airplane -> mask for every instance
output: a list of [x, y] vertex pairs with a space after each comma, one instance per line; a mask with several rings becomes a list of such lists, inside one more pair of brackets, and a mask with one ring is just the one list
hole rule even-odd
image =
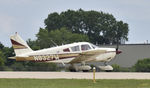
[[[106, 63], [110, 61], [115, 58], [116, 55], [121, 53], [122, 51], [118, 50], [120, 49], [110, 48], [101, 48], [95, 45], [88, 42], [77, 42], [75, 43], [58, 46], [53, 47], [45, 49], [37, 50], [38, 51], [33, 51], [27, 44], [18, 34], [19, 33], [15, 33], [15, 35], [12, 35], [10, 38], [14, 51], [16, 55], [17, 56], [11, 57], [8, 58], [10, 59], [14, 59], [17, 61], [29, 61], [40, 62], [57, 63], [62, 63], [63, 65], [68, 64], [72, 65], [69, 68], [70, 71], [81, 71], [86, 72], [90, 70], [91, 70], [91, 66], [85, 64], [88, 62], [104, 62], [105, 64], [104, 66], [98, 66], [101, 70], [105, 70], [108, 71], [113, 70], [113, 67], [111, 65], [107, 65]], [[81, 63], [81, 66], [76, 66], [77, 63]]]

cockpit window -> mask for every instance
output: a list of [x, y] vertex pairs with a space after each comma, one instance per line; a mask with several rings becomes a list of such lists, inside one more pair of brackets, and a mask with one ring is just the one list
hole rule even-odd
[[70, 52], [69, 48], [65, 48], [67, 49], [63, 49], [64, 52]]
[[75, 47], [71, 47], [71, 49], [73, 52], [76, 51], [80, 51], [79, 46], [73, 46]]
[[92, 48], [87, 44], [84, 45], [81, 45], [81, 48], [84, 52], [84, 50], [88, 50]]

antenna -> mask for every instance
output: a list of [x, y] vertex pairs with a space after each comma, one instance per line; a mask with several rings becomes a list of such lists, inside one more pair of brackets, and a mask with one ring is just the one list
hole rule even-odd
[[55, 46], [59, 46], [52, 40], [51, 41]]

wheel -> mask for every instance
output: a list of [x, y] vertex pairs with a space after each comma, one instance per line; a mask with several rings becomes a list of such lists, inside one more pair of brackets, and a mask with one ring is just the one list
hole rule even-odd
[[77, 72], [77, 68], [76, 70], [75, 65], [74, 67], [73, 65], [69, 67], [69, 71], [72, 72]]
[[81, 70], [84, 72], [89, 72], [89, 70]]
[[69, 69], [70, 72], [78, 72], [74, 69]]
[[112, 70], [104, 70], [107, 72], [112, 72]]

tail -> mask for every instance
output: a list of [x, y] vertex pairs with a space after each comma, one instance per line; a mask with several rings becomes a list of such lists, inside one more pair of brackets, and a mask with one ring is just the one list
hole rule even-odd
[[32, 52], [33, 51], [21, 37], [16, 33], [16, 34], [11, 36], [10, 39], [15, 52], [16, 56], [30, 52]]

